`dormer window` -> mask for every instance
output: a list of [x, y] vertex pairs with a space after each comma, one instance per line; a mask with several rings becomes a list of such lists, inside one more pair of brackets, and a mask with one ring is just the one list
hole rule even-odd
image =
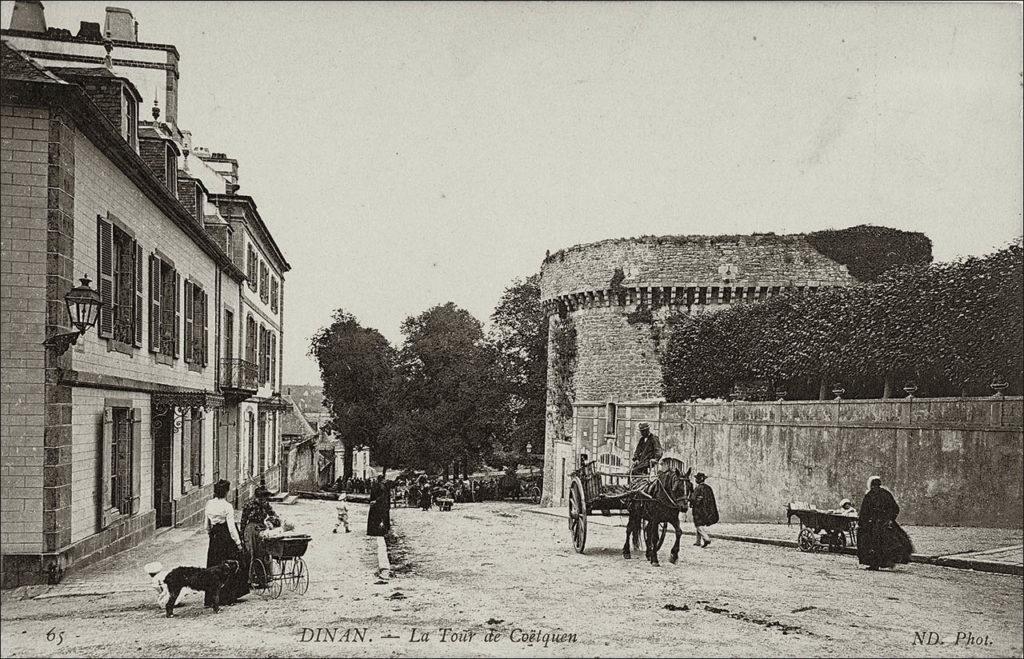
[[134, 97], [126, 89], [123, 94], [125, 106], [125, 111], [124, 115], [125, 121], [125, 129], [123, 135], [126, 141], [132, 149], [138, 152], [138, 105]]
[[177, 157], [172, 147], [169, 143], [166, 148], [165, 163], [165, 179], [168, 188], [177, 198]]

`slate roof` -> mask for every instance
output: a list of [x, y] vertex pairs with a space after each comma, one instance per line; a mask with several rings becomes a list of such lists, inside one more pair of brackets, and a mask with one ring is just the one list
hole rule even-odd
[[11, 46], [5, 41], [0, 41], [0, 77], [6, 80], [19, 80], [29, 82], [37, 82], [55, 84], [67, 84], [66, 82], [58, 78]]
[[281, 432], [282, 436], [312, 437], [318, 434], [305, 419], [301, 411], [290, 396], [285, 395], [283, 398], [290, 406], [289, 410], [284, 414], [281, 424]]

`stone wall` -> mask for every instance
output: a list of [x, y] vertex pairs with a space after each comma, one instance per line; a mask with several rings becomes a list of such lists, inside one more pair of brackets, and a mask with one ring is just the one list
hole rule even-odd
[[[541, 276], [541, 300], [550, 315], [569, 318], [576, 329], [576, 364], [571, 384], [576, 402], [658, 401], [664, 398], [660, 358], [669, 338], [668, 318], [675, 313], [704, 313], [770, 297], [788, 289], [808, 290], [856, 283], [845, 267], [820, 253], [801, 235], [762, 234], [746, 236], [672, 236], [602, 241], [557, 252], [544, 260]], [[545, 501], [557, 502], [560, 498], [562, 452], [553, 450], [563, 423], [550, 399], [550, 389], [554, 379], [549, 362], [549, 410], [546, 437], [546, 456], [551, 462], [545, 474]]]
[[722, 285], [724, 264], [733, 266], [729, 279], [733, 286], [821, 286], [852, 283], [847, 269], [814, 249], [803, 235], [754, 234], [745, 236], [672, 236], [608, 240], [559, 251], [545, 259], [541, 280], [541, 298], [546, 300], [570, 293], [608, 289], [617, 267], [623, 270], [622, 287], [637, 287]]
[[615, 433], [607, 433], [607, 404], [576, 405], [573, 454], [576, 461], [581, 452], [596, 460], [609, 453], [628, 460], [641, 421], [647, 421], [661, 440], [667, 457], [679, 458], [686, 467], [707, 473], [725, 522], [784, 522], [787, 502], [803, 501], [823, 509], [835, 508], [842, 498], [851, 498], [858, 506], [869, 476], [879, 475], [901, 505], [900, 521], [907, 524], [978, 526], [1021, 528], [1024, 514], [1024, 432], [1021, 397], [979, 399], [902, 399], [843, 401], [797, 401], [769, 403], [618, 404]]
[[3, 473], [0, 479], [0, 542], [5, 553], [41, 552], [43, 544], [43, 481], [45, 407], [44, 352], [45, 327], [47, 316], [46, 292], [48, 185], [49, 114], [48, 110], [3, 105], [0, 126], [0, 192], [0, 354], [0, 416], [0, 442], [3, 448]]

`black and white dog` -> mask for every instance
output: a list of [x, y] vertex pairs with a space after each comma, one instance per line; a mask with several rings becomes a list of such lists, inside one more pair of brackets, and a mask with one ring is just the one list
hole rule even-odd
[[220, 591], [228, 581], [240, 568], [239, 562], [235, 560], [228, 560], [216, 566], [209, 568], [187, 567], [178, 567], [168, 572], [163, 581], [167, 589], [168, 598], [165, 606], [167, 617], [173, 617], [173, 608], [182, 589], [187, 587], [192, 590], [212, 593], [214, 613], [219, 612]]

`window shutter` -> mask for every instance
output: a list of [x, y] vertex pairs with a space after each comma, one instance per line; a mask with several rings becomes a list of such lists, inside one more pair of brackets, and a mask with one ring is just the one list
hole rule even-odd
[[178, 358], [180, 354], [181, 320], [181, 303], [180, 305], [181, 286], [180, 275], [175, 271], [173, 272], [174, 288], [173, 303], [174, 309], [173, 346], [173, 357]]
[[141, 482], [142, 432], [142, 408], [132, 408], [131, 413], [131, 502], [130, 512], [134, 515], [140, 513], [141, 501]]
[[193, 362], [194, 342], [194, 289], [193, 284], [187, 280], [184, 283], [184, 362], [189, 363]]
[[98, 455], [101, 466], [100, 472], [101, 484], [99, 489], [100, 499], [98, 503], [98, 517], [101, 529], [109, 526], [112, 520], [111, 497], [111, 486], [112, 472], [111, 467], [114, 430], [114, 416], [112, 407], [105, 407], [103, 413], [102, 431], [100, 438], [100, 448]]
[[134, 318], [134, 343], [135, 347], [141, 348], [143, 344], [143, 282], [144, 278], [143, 271], [143, 254], [141, 245], [136, 240], [135, 245], [136, 260], [135, 261], [135, 295]]
[[270, 346], [270, 383], [273, 388], [275, 386], [276, 376], [277, 336], [271, 332], [270, 339], [271, 337]]
[[98, 224], [97, 229], [97, 258], [99, 279], [98, 284], [102, 305], [100, 309], [98, 328], [98, 335], [102, 338], [113, 338], [113, 228], [112, 224], [97, 215]]
[[186, 493], [189, 489], [191, 484], [191, 442], [192, 418], [191, 410], [189, 410], [189, 417], [186, 421], [183, 416], [180, 439], [181, 443], [181, 490], [182, 494]]
[[209, 303], [207, 294], [203, 290], [202, 294], [200, 310], [202, 315], [201, 354], [201, 364], [205, 367], [208, 363], [209, 349], [209, 332], [208, 328], [209, 312]]
[[150, 272], [149, 291], [150, 295], [149, 308], [149, 324], [150, 344], [149, 348], [151, 352], [159, 352], [161, 339], [161, 262], [154, 253], [150, 258]]
[[203, 484], [203, 433], [205, 422], [205, 417], [201, 416], [198, 420], [194, 420], [192, 426], [192, 459], [195, 464], [193, 472], [193, 484], [199, 486]]

